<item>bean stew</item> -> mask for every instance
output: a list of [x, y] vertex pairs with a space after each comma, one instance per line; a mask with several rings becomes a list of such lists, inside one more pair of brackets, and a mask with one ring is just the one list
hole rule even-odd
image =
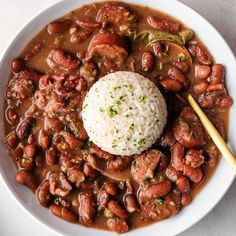
[[[204, 129], [198, 118], [187, 102], [186, 97], [188, 93], [192, 94], [224, 138], [227, 139], [229, 109], [232, 104], [232, 100], [226, 89], [226, 75], [224, 65], [216, 63], [207, 49], [192, 31], [176, 19], [154, 9], [122, 2], [101, 2], [83, 6], [50, 23], [28, 43], [20, 56], [12, 60], [9, 81], [6, 89], [5, 110], [5, 126], [6, 142], [9, 154], [17, 167], [16, 181], [32, 190], [41, 205], [49, 208], [54, 215], [70, 222], [74, 222], [87, 226], [123, 233], [133, 229], [172, 217], [184, 207], [188, 205], [213, 174], [220, 157], [218, 150]], [[145, 76], [156, 84], [164, 96], [168, 110], [167, 124], [161, 137], [150, 149], [138, 155], [128, 156], [116, 156], [104, 151], [90, 141], [81, 118], [82, 104], [87, 92], [96, 81], [107, 74], [116, 71], [132, 71]]]

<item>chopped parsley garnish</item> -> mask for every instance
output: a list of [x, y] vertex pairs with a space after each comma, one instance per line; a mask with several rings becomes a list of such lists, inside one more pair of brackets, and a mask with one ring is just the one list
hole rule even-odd
[[85, 104], [83, 108], [84, 109], [89, 105], [87, 104]]
[[142, 95], [144, 96], [140, 96], [139, 99], [140, 102], [145, 102], [146, 98], [146, 95]]
[[180, 55], [178, 59], [178, 60], [182, 62], [182, 61], [186, 61], [187, 59], [187, 57], [183, 55]]
[[137, 147], [140, 149], [141, 148], [144, 143], [145, 145], [145, 138], [143, 138], [139, 139], [139, 141], [137, 143]]
[[163, 197], [159, 197], [155, 200], [161, 205], [163, 205], [165, 200], [164, 199]]
[[102, 108], [100, 108], [100, 112], [104, 112], [104, 109]]
[[115, 109], [113, 105], [111, 106], [109, 106], [108, 111], [108, 115], [112, 118], [116, 115], [118, 114], [117, 110]]
[[133, 122], [129, 128], [130, 130], [134, 130], [134, 124]]

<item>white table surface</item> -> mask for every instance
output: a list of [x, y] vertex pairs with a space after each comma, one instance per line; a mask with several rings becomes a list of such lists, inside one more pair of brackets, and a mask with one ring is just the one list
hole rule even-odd
[[[54, 233], [43, 227], [22, 210], [12, 198], [4, 186], [1, 177], [0, 180], [0, 236], [42, 236], [58, 236], [58, 234]], [[203, 219], [198, 223], [180, 235], [181, 236], [199, 236], [197, 235], [206, 236], [210, 235], [219, 236], [232, 236], [236, 235], [236, 182], [232, 186], [221, 202]], [[0, 0], [0, 55], [4, 51], [9, 41], [23, 25], [37, 13], [49, 6], [58, 1], [59, 0]], [[190, 6], [201, 14], [215, 26], [225, 38], [236, 54], [236, 0], [180, 0]]]

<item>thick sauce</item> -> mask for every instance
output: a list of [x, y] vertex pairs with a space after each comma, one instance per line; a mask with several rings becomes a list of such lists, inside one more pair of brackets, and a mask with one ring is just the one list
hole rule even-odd
[[[207, 182], [215, 171], [220, 156], [215, 146], [204, 130], [197, 117], [188, 106], [185, 97], [188, 93], [192, 93], [226, 140], [227, 135], [229, 108], [232, 103], [225, 87], [225, 77], [224, 66], [215, 64], [211, 56], [197, 37], [177, 20], [163, 13], [146, 7], [114, 2], [107, 3], [103, 2], [84, 6], [68, 14], [47, 26], [29, 42], [19, 57], [12, 62], [12, 71], [6, 91], [5, 107], [6, 111], [5, 127], [6, 139], [10, 155], [17, 166], [18, 171], [16, 177], [17, 182], [25, 185], [35, 192], [40, 204], [51, 209], [53, 214], [71, 222], [76, 222], [92, 227], [107, 229], [121, 233], [139, 227], [173, 216], [183, 207], [188, 205], [196, 194]], [[90, 142], [79, 115], [84, 97], [89, 89], [95, 81], [110, 72], [119, 70], [132, 71], [142, 74], [154, 82], [162, 91], [168, 106], [168, 123], [160, 140], [148, 151], [136, 156], [121, 157], [112, 155], [103, 151]]]

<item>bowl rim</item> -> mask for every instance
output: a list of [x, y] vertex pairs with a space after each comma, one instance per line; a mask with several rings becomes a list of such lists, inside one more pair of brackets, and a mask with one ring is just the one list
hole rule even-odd
[[[63, 231], [51, 225], [47, 222], [43, 221], [35, 214], [28, 209], [25, 205], [18, 197], [16, 193], [11, 186], [8, 181], [6, 177], [2, 173], [2, 168], [0, 163], [0, 177], [4, 185], [8, 192], [17, 204], [22, 209], [33, 219], [41, 225], [50, 231], [56, 233], [63, 235], [64, 233]], [[27, 21], [14, 35], [11, 39], [8, 44], [0, 55], [0, 69], [1, 69], [3, 61], [20, 34], [29, 27], [30, 23], [31, 24], [41, 17], [45, 12], [50, 11], [57, 6], [61, 5], [61, 4], [66, 1], [62, 0], [56, 1], [58, 2], [53, 3], [41, 10]], [[175, 0], [166, 0], [166, 2], [171, 3], [175, 3], [187, 9], [187, 11], [191, 12], [204, 22], [218, 38], [227, 50], [231, 57], [234, 58], [234, 63], [236, 66], [236, 59], [234, 54], [232, 50], [224, 38], [213, 25], [195, 10], [183, 3]], [[197, 217], [189, 223], [182, 227], [177, 233], [179, 234], [186, 230], [198, 222], [202, 219], [216, 206], [226, 193], [231, 186], [235, 178], [235, 173], [230, 170], [228, 170], [232, 173], [228, 173], [230, 179], [227, 180], [227, 185], [221, 193], [217, 196], [216, 200], [212, 201], [212, 205], [205, 210], [201, 216]], [[83, 0], [82, 3], [78, 2], [78, 8], [85, 4], [88, 4], [92, 2], [102, 2], [106, 0], [90, 0], [86, 3], [86, 0]], [[136, 0], [119, 0], [124, 2], [136, 4], [144, 6], [147, 4], [145, 3], [141, 4], [136, 2]], [[224, 158], [222, 157], [215, 171], [217, 171], [224, 160]], [[105, 235], [106, 231], [100, 230], [101, 235]], [[158, 5], [157, 7], [151, 6], [153, 8], [158, 10]], [[136, 233], [136, 230], [132, 230], [132, 232]], [[67, 0], [69, 5], [69, 1], [72, 2], [72, 0]], [[167, 14], [172, 15], [168, 11]], [[213, 177], [216, 173], [213, 173], [212, 179]], [[155, 223], [148, 226], [153, 226]], [[99, 231], [96, 229], [89, 229], [94, 230]], [[186, 210], [185, 208], [180, 211]], [[172, 233], [167, 235], [173, 235]], [[32, 38], [27, 41], [29, 42]], [[146, 225], [144, 228], [148, 227]], [[100, 235], [99, 233], [95, 235]], [[66, 14], [67, 12], [63, 13]], [[206, 186], [203, 187], [206, 188]]]

